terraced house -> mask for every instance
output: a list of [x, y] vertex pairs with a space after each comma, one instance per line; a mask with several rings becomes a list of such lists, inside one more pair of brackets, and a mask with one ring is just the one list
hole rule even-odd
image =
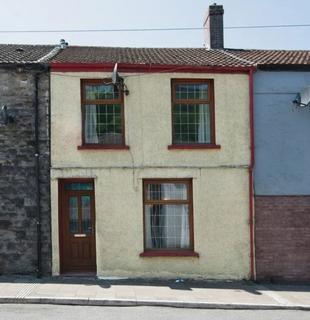
[[195, 277], [243, 279], [250, 278], [253, 266], [251, 219], [252, 210], [251, 181], [251, 86], [253, 66], [223, 50], [194, 49], [81, 47], [69, 46], [51, 60], [51, 174], [53, 274], [96, 274], [100, 276], [161, 277]]
[[235, 50], [234, 54], [243, 59], [253, 62], [257, 67], [254, 77], [255, 161], [255, 224], [256, 278], [260, 280], [287, 281], [310, 281], [310, 276], [310, 186], [309, 164], [310, 158], [308, 138], [310, 133], [310, 51]]
[[0, 274], [27, 274], [31, 273], [44, 274], [50, 273], [51, 267], [50, 208], [50, 165], [49, 106], [49, 75], [47, 61], [59, 50], [59, 46], [29, 45], [0, 45]]

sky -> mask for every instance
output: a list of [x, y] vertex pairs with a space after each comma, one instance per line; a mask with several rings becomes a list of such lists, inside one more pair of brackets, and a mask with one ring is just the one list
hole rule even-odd
[[[202, 27], [204, 17], [208, 7], [215, 1], [202, 0], [77, 0], [0, 0], [1, 8], [0, 13], [0, 43], [39, 44], [57, 44], [62, 37], [71, 45], [142, 47], [203, 47], [203, 30], [185, 31], [130, 32], [54, 33], [31, 33], [25, 34], [1, 33], [6, 30], [39, 30], [92, 29], [157, 28], [186, 27]], [[310, 0], [222, 0], [216, 3], [224, 6], [224, 26], [274, 25], [285, 24], [310, 24]], [[299, 27], [301, 28], [251, 29], [245, 29], [225, 30], [224, 38], [225, 48], [287, 49], [310, 50], [309, 36], [310, 32], [310, 27]]]

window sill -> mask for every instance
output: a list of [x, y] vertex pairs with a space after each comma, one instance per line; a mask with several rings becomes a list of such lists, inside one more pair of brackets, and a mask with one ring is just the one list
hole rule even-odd
[[105, 145], [90, 144], [86, 145], [81, 145], [76, 148], [79, 150], [129, 150], [129, 146], [125, 145]]
[[145, 250], [145, 251], [140, 253], [140, 257], [196, 257], [198, 258], [199, 257], [199, 253], [196, 252], [191, 250]]
[[220, 149], [221, 147], [220, 145], [212, 144], [171, 144], [173, 145], [168, 145], [168, 149], [170, 150], [174, 150], [191, 149]]

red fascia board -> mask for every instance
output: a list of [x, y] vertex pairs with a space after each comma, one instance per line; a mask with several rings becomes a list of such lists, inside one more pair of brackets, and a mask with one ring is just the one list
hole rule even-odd
[[[150, 72], [154, 73], [155, 72], [176, 72], [199, 73], [247, 73], [251, 70], [256, 69], [252, 67], [238, 67], [216, 66], [202, 66], [180, 65], [172, 65], [164, 64], [166, 65], [156, 64], [136, 64], [118, 63], [118, 71], [123, 72], [141, 72], [145, 73]], [[114, 67], [114, 63], [59, 63], [55, 62], [50, 64], [51, 72], [93, 72], [98, 71], [105, 72], [112, 72]]]

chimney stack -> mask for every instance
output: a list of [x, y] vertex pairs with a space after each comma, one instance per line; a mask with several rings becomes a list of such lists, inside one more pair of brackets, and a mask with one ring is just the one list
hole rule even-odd
[[224, 49], [224, 37], [223, 18], [224, 10], [222, 5], [218, 5], [215, 3], [209, 6], [209, 9], [206, 15], [203, 26], [205, 28], [204, 45], [207, 49]]

